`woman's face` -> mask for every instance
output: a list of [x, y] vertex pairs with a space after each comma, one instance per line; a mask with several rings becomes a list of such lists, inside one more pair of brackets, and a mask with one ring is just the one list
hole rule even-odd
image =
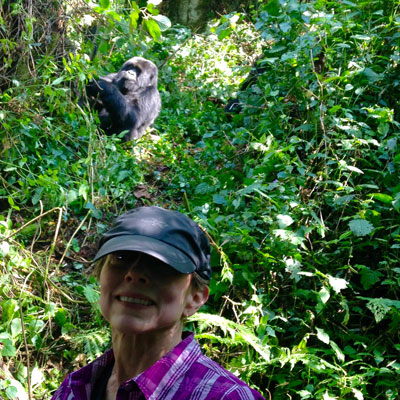
[[151, 256], [138, 252], [122, 251], [108, 255], [100, 274], [100, 305], [103, 316], [110, 324], [112, 328], [126, 334], [139, 334], [155, 331], [168, 331], [182, 328], [182, 317], [192, 315], [208, 299], [208, 288], [202, 290], [196, 289], [191, 284], [191, 275], [181, 274], [168, 265]]

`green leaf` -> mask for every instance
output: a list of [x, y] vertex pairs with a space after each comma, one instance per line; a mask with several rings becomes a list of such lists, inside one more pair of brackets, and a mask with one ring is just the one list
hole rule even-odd
[[210, 188], [208, 184], [204, 182], [203, 182], [199, 184], [198, 184], [195, 189], [195, 194], [204, 194], [208, 193]]
[[86, 202], [88, 198], [88, 194], [89, 188], [86, 184], [81, 184], [79, 187], [79, 196], [83, 197], [83, 198]]
[[32, 204], [34, 205], [38, 204], [38, 203], [40, 200], [41, 199], [44, 188], [45, 187], [40, 187], [36, 189], [32, 198]]
[[22, 331], [22, 327], [21, 320], [20, 318], [14, 318], [11, 323], [11, 327], [12, 337], [14, 338], [19, 335]]
[[369, 234], [373, 231], [374, 227], [371, 223], [363, 219], [354, 219], [349, 222], [349, 226], [351, 231], [357, 236], [360, 237], [365, 236]]
[[276, 16], [278, 15], [280, 11], [280, 7], [279, 0], [271, 0], [267, 2], [264, 7], [267, 12], [272, 16]]
[[140, 9], [136, 2], [134, 1], [132, 1], [130, 2], [131, 12], [136, 12], [139, 16], [140, 12]]
[[92, 286], [85, 286], [84, 289], [84, 294], [89, 303], [93, 304], [97, 304], [99, 300], [99, 292], [91, 287]]
[[382, 275], [383, 274], [378, 271], [371, 270], [371, 269], [365, 266], [361, 271], [361, 282], [365, 290], [369, 290], [372, 286], [378, 282], [382, 276]]
[[14, 399], [23, 400], [28, 399], [28, 395], [23, 386], [18, 380], [14, 379], [10, 379], [9, 381], [9, 385], [5, 390], [6, 395], [9, 400]]
[[8, 322], [12, 320], [15, 314], [18, 309], [18, 302], [13, 299], [7, 299], [9, 300], [5, 300], [1, 303], [2, 313], [2, 321], [4, 322]]
[[91, 210], [92, 213], [91, 213], [94, 218], [99, 219], [102, 217], [102, 213], [101, 210], [95, 208], [95, 207], [91, 202], [87, 202], [85, 206], [85, 208]]
[[110, 0], [99, 0], [99, 2], [100, 6], [104, 9], [108, 9], [110, 6]]
[[322, 302], [323, 303], [325, 304], [329, 299], [330, 298], [330, 294], [329, 290], [325, 287], [323, 287], [318, 293], [319, 296]]
[[387, 303], [386, 299], [380, 298], [376, 298], [374, 299], [370, 299], [368, 303], [367, 302], [367, 307], [374, 315], [376, 322], [379, 323], [391, 309], [389, 304]]
[[337, 344], [331, 340], [330, 341], [329, 343], [332, 349], [333, 349], [335, 353], [337, 358], [342, 362], [346, 361], [345, 360], [345, 358], [344, 354]]
[[159, 14], [159, 10], [157, 10], [155, 6], [151, 3], [148, 3], [146, 9], [147, 7], [147, 11], [151, 14], [153, 15], [157, 15]]
[[55, 314], [54, 319], [57, 325], [58, 325], [61, 327], [63, 327], [67, 321], [67, 311], [61, 308], [57, 310], [57, 311]]
[[[262, 343], [259, 338], [252, 333], [249, 328], [236, 323], [221, 316], [212, 314], [198, 312], [190, 317], [188, 321], [196, 321], [206, 325], [220, 328], [226, 336], [229, 333], [233, 340], [233, 343], [240, 344], [246, 344], [254, 348], [257, 353], [267, 361], [269, 361], [271, 356], [269, 346]], [[214, 336], [214, 338], [223, 342], [223, 338], [219, 338], [218, 336]]]
[[59, 84], [64, 81], [64, 77], [62, 76], [58, 78], [51, 82], [53, 83], [50, 83], [54, 86], [58, 85]]
[[374, 315], [375, 319], [377, 323], [381, 321], [385, 316], [393, 307], [400, 311], [400, 300], [394, 300], [386, 298], [371, 298], [358, 296], [360, 299], [368, 301], [367, 307]]
[[0, 345], [1, 355], [7, 357], [14, 357], [16, 354], [16, 348], [14, 347], [12, 339], [10, 334], [6, 332], [2, 332], [1, 334], [0, 332]]
[[147, 31], [156, 42], [160, 42], [161, 38], [161, 31], [159, 26], [157, 22], [153, 19], [148, 18], [143, 20], [143, 25], [142, 23], [143, 28]]
[[392, 203], [393, 206], [396, 211], [400, 212], [400, 192], [398, 192], [395, 196], [395, 198]]
[[123, 181], [131, 175], [131, 171], [126, 170], [122, 170], [120, 171], [119, 172], [117, 177], [117, 181], [119, 182]]
[[381, 193], [374, 193], [370, 195], [372, 198], [380, 201], [386, 204], [391, 204], [393, 200], [393, 197], [389, 195]]
[[226, 200], [225, 196], [220, 195], [218, 194], [214, 194], [213, 197], [213, 202], [216, 204], [221, 204], [219, 205], [227, 204], [227, 200]]
[[317, 332], [317, 335], [318, 339], [327, 344], [331, 343], [330, 342], [330, 338], [328, 334], [322, 329], [318, 328], [316, 328]]
[[160, 29], [162, 32], [168, 30], [172, 25], [171, 20], [167, 17], [163, 15], [153, 15], [152, 18], [153, 19], [156, 21], [160, 28]]
[[383, 78], [383, 74], [379, 74], [375, 73], [372, 69], [368, 68], [365, 68], [362, 72], [366, 77], [369, 83], [374, 83], [378, 81]]
[[133, 33], [137, 28], [139, 16], [139, 11], [134, 10], [130, 13], [129, 18], [129, 27], [130, 33]]
[[67, 194], [67, 199], [66, 199], [68, 204], [69, 204], [75, 201], [78, 197], [78, 192], [75, 190], [69, 190]]
[[218, 39], [221, 40], [225, 39], [226, 37], [230, 36], [233, 30], [230, 26], [225, 29], [218, 30]]

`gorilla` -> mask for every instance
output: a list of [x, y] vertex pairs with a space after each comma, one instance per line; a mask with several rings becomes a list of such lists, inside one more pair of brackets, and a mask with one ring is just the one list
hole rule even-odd
[[86, 92], [90, 107], [99, 113], [100, 127], [106, 134], [118, 134], [124, 131], [128, 131], [124, 137], [125, 141], [140, 138], [157, 117], [161, 109], [161, 98], [157, 87], [158, 81], [158, 69], [154, 63], [142, 57], [133, 57], [126, 61], [118, 72], [101, 77], [97, 80], [93, 80], [86, 85]]

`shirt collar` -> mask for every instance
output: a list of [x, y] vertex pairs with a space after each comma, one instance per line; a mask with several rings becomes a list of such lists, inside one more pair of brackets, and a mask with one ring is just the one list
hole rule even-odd
[[199, 346], [194, 338], [194, 334], [190, 332], [183, 332], [183, 340], [172, 350], [146, 370], [133, 379], [139, 387], [147, 400], [154, 400], [161, 397], [163, 393], [167, 391], [178, 381], [183, 378], [185, 373], [200, 356], [201, 352]]

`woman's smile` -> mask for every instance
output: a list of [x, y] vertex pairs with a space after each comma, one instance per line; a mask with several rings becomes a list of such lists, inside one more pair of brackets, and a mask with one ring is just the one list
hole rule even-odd
[[151, 306], [155, 305], [155, 302], [148, 298], [144, 296], [135, 295], [131, 296], [124, 296], [120, 295], [122, 296], [116, 296], [117, 300], [118, 300], [123, 303], [128, 303], [129, 305], [134, 304], [134, 305]]

